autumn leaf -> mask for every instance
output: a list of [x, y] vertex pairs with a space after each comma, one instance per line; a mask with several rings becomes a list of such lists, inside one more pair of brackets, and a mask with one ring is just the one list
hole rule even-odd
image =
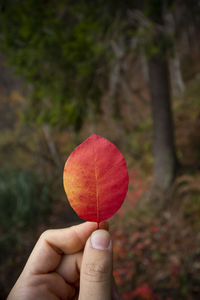
[[129, 293], [124, 293], [123, 295], [123, 299], [135, 299], [136, 297], [142, 300], [156, 300], [157, 298], [156, 296], [147, 284], [143, 284], [139, 286], [135, 289], [135, 290]]
[[127, 168], [125, 160], [123, 156], [116, 146], [106, 139], [97, 135], [93, 134], [73, 151], [67, 160], [65, 164], [63, 177], [64, 187], [69, 201], [72, 207], [81, 218], [88, 221], [100, 222], [109, 218], [120, 208], [125, 198], [127, 192], [129, 180]]

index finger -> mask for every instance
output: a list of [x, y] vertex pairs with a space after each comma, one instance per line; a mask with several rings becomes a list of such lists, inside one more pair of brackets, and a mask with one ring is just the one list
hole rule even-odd
[[[42, 274], [54, 271], [59, 264], [61, 259], [61, 254], [72, 254], [77, 252], [83, 249], [87, 240], [93, 231], [97, 229], [97, 224], [93, 222], [86, 222], [81, 224], [67, 228], [63, 229], [48, 230], [43, 233], [40, 237], [33, 250], [29, 258], [25, 267], [24, 271], [29, 272], [33, 274]], [[109, 227], [107, 222], [100, 223], [100, 227], [106, 229]]]

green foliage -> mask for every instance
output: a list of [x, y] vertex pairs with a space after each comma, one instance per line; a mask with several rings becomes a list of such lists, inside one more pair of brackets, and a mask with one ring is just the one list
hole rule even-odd
[[173, 47], [174, 39], [173, 35], [172, 35], [168, 33], [159, 32], [158, 28], [158, 24], [154, 23], [150, 18], [148, 25], [147, 25], [143, 27], [139, 27], [136, 34], [139, 38], [140, 42], [140, 48], [141, 46], [144, 50], [148, 58], [149, 58], [157, 54], [160, 54], [164, 56], [168, 55], [172, 53], [173, 53]]
[[24, 230], [28, 226], [35, 226], [44, 216], [48, 212], [51, 199], [48, 186], [48, 183], [44, 183], [42, 179], [35, 174], [29, 171], [16, 170], [12, 171], [4, 170], [0, 170], [0, 228], [1, 235], [0, 244], [1, 248], [6, 249], [7, 246], [12, 244], [13, 240], [17, 241], [20, 232]]
[[[71, 126], [78, 130], [87, 117], [89, 108], [93, 110], [94, 116], [101, 111], [100, 99], [103, 91], [107, 89], [109, 70], [113, 65], [113, 60], [116, 59], [110, 41], [123, 39], [128, 50], [132, 52], [131, 43], [132, 37], [138, 34], [140, 42], [150, 55], [167, 49], [172, 39], [164, 34], [155, 37], [156, 28], [156, 21], [162, 9], [162, 0], [145, 0], [143, 6], [137, 1], [108, 1], [102, 0], [92, 1], [52, 0], [48, 1], [32, 0], [6, 0], [0, 7], [0, 39], [1, 47], [8, 58], [9, 63], [14, 66], [15, 72], [21, 75], [30, 86], [28, 104], [25, 109], [24, 120], [35, 124], [48, 123], [59, 128], [65, 128]], [[136, 8], [140, 10], [151, 20], [146, 28], [141, 28], [140, 24], [132, 24], [129, 19], [130, 12]]]
[[130, 135], [130, 140], [131, 148], [135, 155], [139, 157], [141, 157], [142, 156], [144, 160], [145, 155], [150, 155], [148, 154], [152, 152], [150, 150], [152, 147], [151, 133], [152, 131], [152, 122], [150, 119], [146, 119], [146, 120], [142, 122], [135, 127], [134, 130], [134, 134], [132, 135]]
[[159, 24], [162, 24], [163, 22], [163, 17], [164, 9], [170, 9], [175, 2], [175, 0], [166, 0], [164, 4], [162, 0], [147, 0], [144, 2], [145, 10], [145, 14], [149, 17], [155, 22]]
[[174, 40], [173, 33], [169, 33], [165, 28], [164, 15], [172, 9], [175, 2], [174, 0], [169, 0], [164, 3], [163, 1], [159, 0], [145, 0], [143, 3], [144, 7], [143, 8], [143, 23], [138, 25], [136, 33], [140, 41], [140, 45], [144, 50], [148, 58], [158, 54], [164, 56], [173, 54]]
[[184, 101], [182, 101], [182, 109], [191, 109], [191, 107], [195, 118], [198, 117], [199, 113], [200, 103], [200, 76], [198, 75], [195, 80], [191, 81], [188, 85], [186, 90], [183, 96], [184, 100], [183, 98]]
[[1, 42], [2, 48], [8, 57], [9, 63], [15, 67], [16, 73], [22, 75], [26, 82], [31, 84], [31, 95], [29, 99], [29, 108], [25, 115], [25, 120], [39, 123], [46, 122], [63, 127], [67, 125], [71, 125], [79, 128], [87, 112], [88, 105], [90, 105], [91, 101], [95, 102], [95, 111], [99, 110], [100, 83], [102, 84], [101, 74], [106, 58], [106, 49], [103, 42], [103, 32], [108, 24], [106, 20], [102, 25], [98, 19], [100, 0], [97, 3], [80, 1], [76, 4], [71, 1], [58, 1], [52, 0], [48, 2], [41, 1], [25, 0], [9, 0], [4, 3], [1, 13], [0, 29], [2, 33], [1, 38]]
[[50, 197], [48, 187], [37, 175], [28, 171], [22, 171], [16, 170], [11, 172], [3, 170], [1, 170], [0, 175], [0, 216], [1, 228], [7, 229], [9, 224], [16, 228], [22, 228], [26, 226], [34, 224], [48, 208], [50, 200]]

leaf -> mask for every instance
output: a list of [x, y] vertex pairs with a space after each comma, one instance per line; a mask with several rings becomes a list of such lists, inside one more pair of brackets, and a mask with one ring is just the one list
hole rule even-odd
[[147, 284], [143, 284], [139, 286], [134, 290], [132, 292], [126, 293], [123, 294], [123, 299], [133, 299], [150, 300], [157, 300], [157, 298], [156, 296], [151, 289]]
[[65, 191], [72, 207], [81, 218], [88, 221], [100, 222], [109, 218], [121, 207], [127, 192], [129, 179], [126, 163], [123, 156], [116, 146], [106, 139], [95, 134], [92, 134], [89, 138], [76, 148], [71, 154], [67, 160], [64, 169], [63, 179]]

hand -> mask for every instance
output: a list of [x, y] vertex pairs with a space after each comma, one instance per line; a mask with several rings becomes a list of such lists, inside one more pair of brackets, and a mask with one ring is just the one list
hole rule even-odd
[[[118, 299], [116, 292], [112, 289], [113, 284], [112, 271], [112, 244], [110, 234], [105, 230], [96, 230], [96, 224], [92, 222], [87, 222], [82, 224], [65, 229], [48, 230], [43, 233], [36, 244], [30, 256], [24, 269], [13, 288], [8, 296], [8, 300], [56, 300], [60, 299], [65, 300], [71, 299], [88, 300], [103, 300]], [[108, 229], [108, 225], [105, 221], [100, 228], [104, 229]]]

